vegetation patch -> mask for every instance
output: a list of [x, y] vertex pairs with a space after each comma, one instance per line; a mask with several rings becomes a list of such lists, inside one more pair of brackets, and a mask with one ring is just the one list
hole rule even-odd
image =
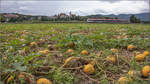
[[142, 24], [84, 24], [79, 24], [74, 24], [1, 24], [0, 37], [0, 83], [5, 84], [66, 84], [100, 84], [149, 84], [150, 80], [150, 29], [150, 25]]

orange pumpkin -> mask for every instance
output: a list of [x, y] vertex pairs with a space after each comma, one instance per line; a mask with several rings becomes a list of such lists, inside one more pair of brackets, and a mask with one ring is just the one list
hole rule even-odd
[[87, 64], [86, 66], [85, 64], [83, 71], [88, 74], [93, 74], [95, 71], [94, 66], [91, 64]]
[[150, 54], [150, 52], [148, 51], [144, 51], [143, 55], [144, 54], [146, 56]]
[[37, 84], [51, 84], [53, 83], [49, 80], [45, 78], [41, 78], [37, 80]]
[[148, 77], [150, 72], [150, 66], [144, 66], [142, 69], [142, 76], [144, 77]]
[[136, 47], [133, 45], [128, 45], [127, 49], [130, 50], [132, 50]]
[[67, 52], [68, 53], [72, 53], [74, 51], [72, 49], [68, 49]]
[[145, 59], [145, 55], [141, 54], [137, 54], [139, 55], [136, 55], [135, 59], [137, 60], [135, 61], [143, 61]]
[[87, 55], [89, 53], [85, 50], [84, 50], [80, 53], [83, 55]]

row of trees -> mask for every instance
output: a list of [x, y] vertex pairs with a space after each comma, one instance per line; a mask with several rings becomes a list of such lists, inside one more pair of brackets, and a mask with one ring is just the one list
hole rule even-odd
[[142, 21], [134, 16], [136, 15], [131, 15], [130, 18], [130, 22], [133, 23], [140, 23]]
[[11, 17], [7, 18], [9, 17], [5, 17], [2, 15], [0, 15], [0, 22], [17, 22], [30, 21], [86, 21], [88, 17], [84, 16], [76, 16], [68, 17], [70, 16], [64, 17], [60, 17], [60, 16], [53, 18], [54, 17], [42, 16], [31, 16], [19, 15], [19, 17], [13, 17], [9, 18]]
[[84, 16], [73, 16], [69, 17], [71, 16], [63, 17], [58, 16], [55, 18], [50, 18], [50, 21], [86, 21], [88, 17]]
[[0, 22], [20, 22], [34, 20], [38, 20], [38, 17], [33, 16], [29, 16], [19, 15], [19, 17], [5, 17], [2, 15], [0, 15]]
[[[8, 18], [4, 17], [1, 13], [0, 15], [0, 22], [16, 22], [31, 21], [86, 21], [88, 17], [89, 18], [97, 18], [95, 17], [99, 18], [112, 19], [114, 18], [109, 17], [97, 16], [70, 16], [72, 17], [68, 16], [64, 17], [59, 16], [55, 16], [55, 18], [46, 16], [37, 16], [23, 15], [19, 15], [19, 17], [13, 18]], [[133, 23], [140, 23], [141, 22], [140, 19], [137, 18], [133, 15], [131, 15], [130, 18], [130, 22]], [[113, 19], [119, 19], [116, 17]]]

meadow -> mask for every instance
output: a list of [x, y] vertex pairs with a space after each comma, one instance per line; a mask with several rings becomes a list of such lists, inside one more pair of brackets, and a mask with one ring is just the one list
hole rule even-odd
[[[74, 24], [73, 23], [69, 24], [65, 23], [53, 23], [48, 24], [1, 24], [0, 27], [0, 84], [149, 84], [150, 82], [150, 24], [89, 24], [81, 23], [83, 24], [78, 23]], [[48, 83], [41, 83], [46, 81]]]

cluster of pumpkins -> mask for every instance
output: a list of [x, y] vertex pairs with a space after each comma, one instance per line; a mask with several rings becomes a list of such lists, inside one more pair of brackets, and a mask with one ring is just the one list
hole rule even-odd
[[136, 57], [134, 58], [138, 61], [143, 61], [146, 57], [146, 55], [147, 57], [150, 53], [149, 51], [145, 51], [141, 54], [140, 52], [136, 52]]
[[[123, 35], [113, 35], [112, 37], [116, 39], [122, 39], [120, 38], [125, 39], [130, 37], [130, 36], [125, 33], [121, 34]], [[131, 37], [136, 38], [138, 36], [134, 35]]]
[[[95, 68], [94, 67], [95, 63], [96, 62], [92, 61], [86, 65], [84, 65], [83, 70], [86, 74], [93, 74], [95, 72]], [[143, 61], [148, 54], [149, 56], [150, 52], [149, 51], [145, 51], [141, 54], [140, 52], [136, 52], [135, 60], [136, 59], [138, 61]], [[143, 77], [148, 77], [150, 72], [150, 66], [144, 66], [141, 71]], [[53, 83], [49, 80], [45, 78], [41, 78], [37, 80], [37, 84], [51, 84]], [[118, 83], [121, 84], [125, 84], [123, 83], [128, 82], [132, 79], [131, 78], [125, 77], [121, 77], [118, 79]], [[116, 57], [114, 56], [110, 56], [106, 58], [107, 60], [112, 62], [113, 63], [117, 62], [116, 61]], [[130, 51], [131, 51], [135, 49], [135, 46], [134, 45], [130, 45], [126, 48]], [[79, 58], [75, 58], [71, 57], [65, 60], [65, 64], [67, 64], [70, 60], [74, 59], [78, 59]], [[132, 77], [136, 72], [134, 71], [130, 71], [129, 70], [128, 75]], [[87, 55], [88, 53], [88, 51], [86, 50], [82, 50], [81, 53], [81, 55]], [[44, 54], [48, 54], [49, 52], [49, 50], [42, 50], [44, 51], [40, 51], [40, 53]], [[36, 46], [38, 44], [35, 42], [31, 42], [30, 45], [32, 47]], [[117, 53], [118, 51], [118, 49], [114, 49], [114, 48], [110, 50], [114, 53]], [[69, 53], [73, 53], [73, 49], [69, 49], [65, 52]], [[75, 45], [72, 43], [70, 43], [69, 46], [71, 46], [71, 47]]]
[[[135, 57], [136, 61], [143, 61], [146, 57], [146, 56], [150, 54], [150, 52], [148, 51], [144, 51], [143, 53], [137, 52], [136, 51], [136, 56]], [[127, 49], [130, 50], [132, 50], [136, 47], [133, 45], [129, 45]]]
[[[95, 71], [95, 67], [94, 69], [95, 62], [93, 61], [92, 60], [89, 64], [85, 65], [84, 66], [83, 71], [87, 74], [93, 74]], [[136, 52], [136, 56], [135, 57], [136, 61], [142, 61], [146, 58], [145, 57], [149, 55], [150, 53], [149, 51], [144, 51], [142, 54], [138, 52]], [[144, 66], [141, 71], [141, 75], [144, 77], [148, 77], [150, 72], [150, 66]], [[121, 84], [125, 84], [125, 82], [128, 82], [132, 80], [131, 78], [125, 77], [121, 77], [118, 79], [118, 83]], [[116, 57], [114, 56], [110, 56], [106, 58], [107, 60], [113, 63], [116, 63]], [[133, 77], [134, 73], [135, 75], [136, 73], [137, 72], [132, 70], [128, 72], [128, 75], [131, 77]], [[130, 51], [131, 51], [135, 49], [135, 46], [134, 45], [130, 45], [126, 48]], [[86, 55], [89, 53], [85, 50], [84, 50], [82, 51], [81, 52], [82, 55]], [[118, 51], [118, 49], [113, 49], [115, 48], [111, 49], [111, 50], [113, 53], [117, 53]], [[67, 53], [71, 53], [74, 51], [72, 49], [68, 49], [67, 52]], [[65, 63], [69, 61], [67, 60], [71, 60], [72, 58], [71, 57], [69, 58], [65, 61]]]
[[7, 84], [11, 83], [13, 79], [17, 78], [15, 79], [17, 79], [16, 82], [17, 80], [17, 84], [22, 84], [21, 80], [25, 81], [25, 83], [30, 84], [52, 84], [52, 81], [46, 78], [41, 78], [37, 79], [36, 83], [34, 79], [34, 78], [31, 74], [24, 72], [19, 72], [21, 73], [17, 75], [17, 77], [15, 77], [11, 75], [7, 80]]
[[30, 45], [31, 48], [36, 46], [39, 45], [43, 44], [45, 41], [44, 39], [39, 39], [39, 41], [37, 42], [31, 42]]
[[[125, 77], [121, 77], [118, 79], [118, 83], [121, 84], [126, 84], [132, 81], [133, 77], [139, 72], [133, 71], [135, 70], [130, 70], [127, 75], [130, 77], [127, 77], [123, 76]], [[150, 72], [150, 66], [146, 65], [148, 66], [144, 66], [141, 71], [143, 77], [148, 77]]]
[[[30, 43], [30, 47], [32, 48], [38, 45], [39, 44], [45, 42], [43, 41], [45, 40], [41, 39], [40, 38], [39, 43], [33, 42]], [[43, 50], [38, 52], [45, 55], [48, 54], [50, 51], [47, 49]], [[49, 48], [49, 45], [48, 46]]]

